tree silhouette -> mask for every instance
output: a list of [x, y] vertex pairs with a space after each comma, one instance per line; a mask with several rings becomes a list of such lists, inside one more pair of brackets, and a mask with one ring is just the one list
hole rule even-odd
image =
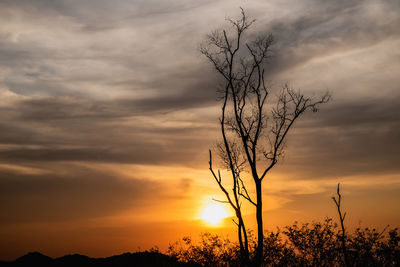
[[341, 247], [342, 249], [344, 266], [351, 266], [351, 265], [348, 258], [346, 243], [347, 238], [346, 237], [346, 233], [345, 229], [344, 222], [346, 216], [346, 212], [342, 214], [341, 203], [342, 196], [340, 193], [340, 183], [338, 183], [337, 190], [337, 198], [335, 197], [331, 197], [334, 202], [337, 208], [338, 213], [341, 227], [341, 237], [340, 235], [341, 243]]
[[[223, 86], [218, 90], [222, 104], [220, 122], [222, 138], [222, 143], [218, 146], [221, 158], [230, 172], [233, 186], [232, 191], [226, 189], [222, 181], [221, 172], [213, 169], [212, 151], [209, 152], [209, 168], [219, 187], [227, 198], [219, 201], [229, 203], [234, 210], [237, 218], [238, 237], [243, 265], [247, 265], [249, 261], [249, 249], [247, 233], [241, 210], [242, 204], [241, 199], [245, 199], [256, 208], [257, 234], [256, 256], [253, 265], [260, 266], [263, 258], [263, 248], [262, 185], [262, 181], [277, 163], [283, 152], [288, 133], [298, 118], [308, 110], [317, 111], [320, 104], [326, 103], [329, 99], [328, 94], [314, 100], [291, 88], [287, 85], [283, 86], [280, 95], [272, 103], [272, 109], [267, 108], [267, 100], [272, 99], [269, 95], [271, 89], [264, 78], [266, 64], [270, 56], [270, 48], [273, 42], [273, 35], [260, 35], [250, 39], [247, 32], [254, 22], [246, 16], [245, 12], [241, 8], [241, 17], [237, 20], [227, 19], [231, 27], [229, 31], [224, 29], [214, 31], [207, 36], [206, 43], [201, 46], [200, 50], [208, 59], [222, 78]], [[250, 174], [256, 190], [254, 198], [247, 189], [242, 175], [244, 171]]]

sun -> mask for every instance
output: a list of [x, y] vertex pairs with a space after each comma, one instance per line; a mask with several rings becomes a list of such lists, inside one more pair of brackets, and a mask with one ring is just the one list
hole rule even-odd
[[202, 213], [202, 220], [203, 220], [209, 224], [214, 226], [218, 225], [221, 221], [223, 219], [227, 217], [228, 217], [228, 213], [224, 206], [218, 203], [211, 203], [206, 206], [205, 207]]

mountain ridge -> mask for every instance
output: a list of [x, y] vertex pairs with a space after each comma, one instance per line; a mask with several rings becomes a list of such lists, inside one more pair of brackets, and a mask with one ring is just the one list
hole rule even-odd
[[178, 262], [177, 259], [159, 252], [154, 252], [144, 251], [146, 252], [125, 253], [108, 257], [100, 258], [93, 258], [79, 254], [69, 254], [56, 258], [49, 257], [39, 252], [30, 252], [20, 257], [13, 261], [0, 261], [0, 267], [16, 266], [21, 267], [30, 266], [53, 267], [82, 266], [104, 267], [108, 266], [123, 267], [131, 266], [150, 267], [154, 266], [167, 267], [173, 267], [177, 266], [182, 267], [195, 267], [200, 266], [194, 263], [186, 263]]

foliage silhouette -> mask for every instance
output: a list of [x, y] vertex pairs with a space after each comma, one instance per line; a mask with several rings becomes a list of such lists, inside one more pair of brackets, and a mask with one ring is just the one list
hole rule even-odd
[[[329, 217], [322, 222], [305, 223], [301, 224], [297, 222], [281, 230], [264, 232], [264, 248], [265, 252], [262, 262], [262, 266], [344, 266], [342, 251], [342, 236], [340, 228]], [[379, 232], [375, 229], [365, 228], [357, 228], [353, 233], [347, 235], [346, 242], [349, 253], [349, 261], [352, 266], [400, 266], [400, 241], [399, 230], [395, 228], [388, 231]], [[194, 244], [189, 237], [170, 245], [167, 254], [183, 262], [197, 263], [203, 266], [214, 266], [218, 267], [229, 266], [242, 266], [240, 259], [240, 247], [236, 242], [232, 242], [219, 236], [208, 233], [203, 233], [199, 244]], [[250, 258], [256, 257], [256, 239], [250, 232], [249, 236]]]

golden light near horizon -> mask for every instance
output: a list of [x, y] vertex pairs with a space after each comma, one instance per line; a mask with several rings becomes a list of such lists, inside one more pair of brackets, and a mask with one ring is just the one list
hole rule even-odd
[[216, 226], [221, 223], [222, 219], [223, 219], [229, 216], [228, 212], [224, 206], [219, 203], [213, 202], [204, 207], [201, 218], [204, 221], [213, 226]]

